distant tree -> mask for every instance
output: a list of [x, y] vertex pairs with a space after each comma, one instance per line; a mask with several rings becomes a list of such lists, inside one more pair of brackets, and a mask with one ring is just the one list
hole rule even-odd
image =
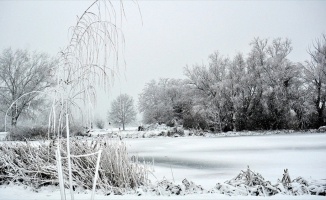
[[126, 94], [121, 94], [112, 102], [111, 107], [111, 111], [108, 112], [108, 120], [113, 123], [118, 125], [122, 125], [123, 130], [125, 130], [125, 125], [126, 125], [134, 121], [136, 117], [136, 113], [134, 105], [134, 102], [132, 97]]
[[13, 105], [8, 113], [11, 118], [11, 125], [15, 127], [20, 116], [25, 113], [25, 114], [31, 110], [39, 108], [42, 104], [43, 100], [40, 96], [40, 93], [30, 93], [34, 91], [43, 91], [47, 88], [53, 85], [53, 81], [51, 71], [54, 67], [56, 62], [46, 54], [42, 53], [31, 53], [26, 50], [19, 50], [14, 51], [10, 48], [4, 50], [0, 56], [0, 99], [1, 105], [0, 110], [4, 115], [12, 103]]

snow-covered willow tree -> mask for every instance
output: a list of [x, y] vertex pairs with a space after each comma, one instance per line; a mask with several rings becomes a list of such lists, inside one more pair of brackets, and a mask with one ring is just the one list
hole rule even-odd
[[[86, 126], [90, 127], [92, 119], [92, 112], [96, 97], [96, 87], [101, 87], [107, 90], [112, 82], [114, 77], [117, 72], [119, 65], [124, 64], [122, 57], [124, 41], [123, 34], [118, 23], [121, 16], [123, 16], [123, 4], [120, 2], [113, 2], [116, 4], [118, 3], [118, 9], [109, 1], [97, 0], [91, 4], [77, 20], [76, 25], [70, 28], [71, 37], [69, 43], [60, 53], [60, 57], [59, 66], [56, 71], [57, 79], [57, 86], [55, 92], [54, 106], [58, 106], [59, 110], [53, 117], [58, 117], [59, 122], [63, 115], [77, 111], [84, 116]], [[84, 104], [82, 111], [77, 107], [82, 103]], [[63, 123], [59, 123], [58, 127], [53, 124], [52, 128], [59, 128]], [[77, 108], [77, 110], [72, 109]]]
[[[49, 122], [49, 130], [54, 133], [59, 137], [65, 130], [66, 134], [66, 147], [69, 176], [69, 184], [71, 199], [74, 199], [72, 183], [72, 171], [71, 156], [86, 156], [84, 155], [70, 155], [69, 126], [73, 115], [79, 115], [84, 116], [86, 126], [91, 127], [91, 123], [93, 119], [92, 109], [96, 99], [96, 87], [100, 87], [108, 89], [120, 64], [124, 61], [121, 57], [123, 51], [124, 38], [120, 28], [124, 14], [124, 10], [122, 2], [113, 2], [102, 0], [96, 0], [91, 4], [77, 20], [76, 25], [70, 28], [70, 39], [68, 44], [59, 54], [59, 64], [56, 72], [57, 83], [51, 94], [53, 100]], [[61, 191], [61, 198], [64, 199], [64, 183], [62, 175], [61, 163], [60, 142], [58, 142], [58, 149], [57, 154], [59, 179]], [[89, 155], [98, 154], [93, 188], [92, 199], [94, 198], [94, 194], [98, 172], [99, 161], [101, 156], [101, 150], [100, 150]], [[80, 106], [82, 102], [82, 109]]]

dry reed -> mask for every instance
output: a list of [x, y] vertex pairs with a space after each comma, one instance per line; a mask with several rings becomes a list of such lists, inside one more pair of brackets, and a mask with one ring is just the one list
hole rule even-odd
[[[0, 185], [12, 182], [20, 183], [37, 188], [47, 185], [59, 185], [56, 163], [55, 151], [59, 145], [58, 141], [52, 141], [50, 142], [21, 142], [3, 143], [0, 146]], [[148, 174], [147, 167], [140, 163], [137, 158], [129, 158], [125, 144], [119, 140], [113, 140], [99, 138], [90, 140], [74, 140], [70, 141], [71, 153], [73, 155], [89, 154], [102, 149], [101, 161], [99, 169], [99, 176], [96, 188], [101, 190], [107, 193], [112, 191], [133, 189], [148, 184]], [[72, 166], [73, 188], [91, 189], [92, 187], [97, 155], [83, 157], [72, 157]], [[68, 166], [67, 159], [62, 160], [64, 183], [68, 188]], [[66, 140], [60, 140], [60, 149], [62, 158], [67, 156], [66, 147]]]

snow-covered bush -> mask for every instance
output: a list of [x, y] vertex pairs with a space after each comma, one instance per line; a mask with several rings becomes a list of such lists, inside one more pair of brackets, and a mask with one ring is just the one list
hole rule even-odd
[[152, 184], [146, 187], [140, 187], [137, 191], [138, 196], [140, 196], [144, 193], [148, 193], [159, 196], [167, 196], [178, 195], [197, 194], [201, 194], [206, 192], [206, 191], [202, 186], [198, 185], [197, 185], [193, 182], [186, 179], [183, 180], [181, 184], [178, 184], [164, 179], [154, 184]]
[[[272, 185], [270, 181], [266, 181], [262, 176], [262, 175], [251, 170], [250, 171], [249, 165], [246, 171], [241, 171], [235, 178], [225, 182], [226, 184], [230, 186], [231, 191], [233, 191], [233, 195], [244, 195], [263, 196], [270, 196], [279, 193], [278, 188], [274, 185]], [[223, 192], [221, 193], [227, 192], [225, 193], [231, 194], [222, 184], [216, 186], [216, 189], [218, 189]]]
[[105, 123], [103, 119], [97, 118], [95, 120], [95, 126], [99, 129], [103, 129], [105, 125]]
[[204, 189], [201, 185], [198, 185], [191, 181], [184, 179], [181, 184], [169, 181], [164, 179], [148, 186], [137, 189], [137, 195], [139, 196], [145, 193], [150, 193], [156, 195], [163, 196], [184, 195], [193, 194], [216, 193], [224, 194], [230, 196], [271, 196], [279, 194], [286, 195], [319, 195], [326, 196], [326, 180], [314, 181], [308, 181], [301, 177], [299, 177], [291, 181], [287, 169], [286, 169], [282, 179], [275, 184], [273, 184], [269, 181], [264, 179], [262, 175], [253, 171], [249, 167], [245, 170], [241, 170], [239, 174], [234, 178], [222, 183], [217, 183], [215, 187], [209, 190]]
[[[69, 126], [70, 132], [70, 136], [89, 136], [89, 129], [87, 129], [80, 124], [82, 123], [78, 123], [74, 122], [76, 123], [72, 123], [70, 127]], [[65, 137], [66, 137], [66, 130], [64, 129], [63, 133], [62, 131], [62, 136]]]
[[170, 130], [171, 128], [172, 127], [168, 127], [166, 124], [162, 124], [157, 123], [153, 124], [150, 124], [144, 127], [144, 130], [147, 131], [154, 131], [152, 130], [161, 131]]
[[199, 114], [197, 113], [191, 113], [187, 115], [186, 115], [183, 120], [183, 127], [189, 129], [199, 129], [203, 130], [208, 129], [208, 125], [204, 118]]
[[326, 132], [326, 126], [322, 126], [318, 128], [318, 132]]
[[218, 193], [225, 194], [231, 196], [235, 196], [239, 195], [244, 196], [272, 196], [277, 194], [292, 195], [326, 195], [326, 181], [310, 182], [301, 177], [299, 177], [291, 181], [288, 170], [285, 168], [282, 180], [278, 180], [277, 184], [273, 184], [269, 181], [264, 179], [262, 175], [258, 173], [253, 171], [249, 167], [245, 170], [242, 170], [236, 177], [227, 181], [223, 183], [217, 183], [215, 187], [209, 192], [214, 193]]
[[14, 128], [6, 137], [6, 140], [13, 141], [17, 141], [34, 140], [47, 139], [48, 137], [48, 128], [44, 126], [28, 127], [22, 126]]

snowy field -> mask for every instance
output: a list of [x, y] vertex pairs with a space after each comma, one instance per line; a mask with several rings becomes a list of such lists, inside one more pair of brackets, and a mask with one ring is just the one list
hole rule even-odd
[[[136, 155], [142, 160], [154, 162], [153, 171], [153, 175], [150, 177], [153, 182], [164, 178], [179, 183], [185, 178], [203, 186], [207, 190], [211, 189], [218, 182], [222, 183], [226, 180], [233, 178], [242, 170], [246, 169], [247, 165], [253, 170], [261, 174], [265, 179], [269, 180], [273, 183], [282, 178], [283, 170], [288, 167], [291, 179], [301, 176], [307, 179], [317, 180], [326, 179], [326, 134], [306, 134], [277, 135], [261, 136], [223, 137], [212, 138], [208, 137], [190, 137], [168, 138], [163, 137], [155, 138], [123, 139], [127, 146], [130, 155]], [[154, 196], [147, 194], [140, 196], [133, 195], [117, 196], [105, 196], [98, 194], [95, 199], [210, 199], [325, 199], [325, 197], [319, 196], [297, 196], [277, 195], [269, 197], [236, 196], [232, 197], [220, 194], [198, 194], [182, 196]], [[43, 188], [37, 193], [33, 192], [31, 188], [25, 188], [22, 186], [9, 186], [0, 186], [0, 199], [60, 199], [60, 193], [58, 188], [52, 187]], [[81, 192], [75, 195], [75, 199], [90, 199], [90, 193], [85, 194]]]

